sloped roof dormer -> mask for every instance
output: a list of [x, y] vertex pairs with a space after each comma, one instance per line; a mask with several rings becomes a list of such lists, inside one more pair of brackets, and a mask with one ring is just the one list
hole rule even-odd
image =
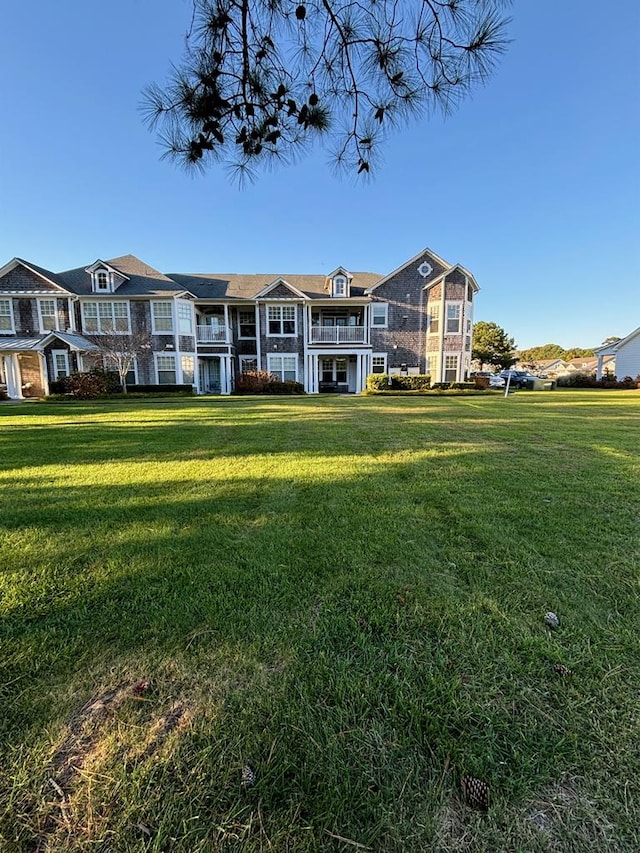
[[278, 298], [301, 299], [306, 299], [305, 294], [285, 279], [279, 277], [261, 289], [255, 296], [256, 299], [267, 298]]
[[354, 276], [343, 267], [339, 267], [327, 275], [327, 287], [330, 297], [345, 298], [350, 296], [351, 283]]
[[112, 266], [98, 259], [95, 263], [84, 269], [91, 277], [91, 289], [93, 293], [112, 293], [116, 291], [119, 286], [129, 279], [126, 275]]

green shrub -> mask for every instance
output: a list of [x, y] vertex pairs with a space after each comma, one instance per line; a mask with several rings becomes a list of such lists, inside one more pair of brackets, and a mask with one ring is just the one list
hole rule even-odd
[[145, 395], [152, 394], [159, 395], [163, 395], [167, 394], [192, 396], [194, 392], [192, 384], [136, 384], [134, 385], [127, 385], [127, 394], [122, 393], [119, 385], [117, 389], [118, 395], [124, 397], [130, 394]]
[[[85, 373], [79, 372], [72, 373], [67, 377], [65, 377], [62, 393], [66, 393], [78, 399], [94, 399], [107, 395], [109, 388], [109, 383], [105, 376], [103, 371], [93, 371]], [[55, 389], [50, 389], [55, 393]]]
[[390, 386], [390, 377], [385, 373], [377, 373], [373, 374], [368, 374], [366, 381], [366, 388], [370, 391], [376, 391], [387, 390]]
[[264, 393], [276, 395], [299, 395], [305, 393], [303, 384], [292, 380], [281, 381], [276, 379], [265, 386]]
[[429, 374], [401, 375], [394, 374], [391, 378], [392, 383], [391, 387], [394, 389], [410, 391], [413, 390], [429, 390], [431, 386], [431, 378]]
[[289, 395], [304, 394], [304, 387], [301, 383], [291, 380], [282, 381], [272, 374], [265, 371], [248, 371], [239, 374], [236, 378], [235, 383], [235, 394], [284, 394]]
[[595, 374], [575, 373], [564, 376], [560, 376], [557, 381], [558, 387], [579, 388], [599, 388], [608, 389], [631, 390], [640, 387], [640, 378], [633, 379], [631, 376], [625, 376], [622, 380], [618, 380], [616, 376], [611, 374], [605, 374], [600, 380], [596, 380]]
[[[557, 377], [557, 387], [569, 387], [582, 388], [599, 387], [594, 373], [581, 373], [579, 372]], [[615, 387], [616, 381], [614, 376], [613, 378], [613, 385], [609, 386], [601, 386], [604, 387]]]

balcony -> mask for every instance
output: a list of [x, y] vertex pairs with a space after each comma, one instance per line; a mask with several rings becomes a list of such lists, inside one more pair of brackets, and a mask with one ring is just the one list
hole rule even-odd
[[367, 327], [363, 326], [312, 326], [310, 330], [310, 344], [363, 344], [368, 343], [367, 336]]
[[223, 325], [214, 325], [196, 324], [196, 337], [197, 343], [216, 344], [227, 344], [231, 343], [231, 331], [230, 327]]

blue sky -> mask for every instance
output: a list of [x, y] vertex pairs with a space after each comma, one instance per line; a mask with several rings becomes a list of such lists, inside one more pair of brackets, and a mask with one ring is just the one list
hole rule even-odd
[[321, 150], [300, 164], [262, 176], [257, 184], [239, 191], [220, 170], [193, 178], [159, 157], [162, 152], [139, 118], [140, 92], [148, 82], [165, 80], [170, 61], [179, 61], [190, 9], [188, 0], [112, 0], [108, 3], [38, 2], [6, 5], [2, 12], [3, 46], [0, 56], [0, 97], [4, 119], [0, 139], [0, 264], [18, 255], [55, 271], [131, 252], [163, 271], [322, 273], [343, 265], [350, 269], [387, 273], [428, 245], [447, 260], [467, 265], [481, 285], [475, 318], [498, 321], [524, 347], [553, 341], [568, 346], [594, 346], [610, 334], [625, 335], [640, 324], [640, 123], [639, 82], [640, 4], [635, 0], [617, 0], [614, 13], [595, 0], [515, 0], [510, 36], [514, 41], [493, 78], [449, 118], [425, 120], [397, 134], [387, 147], [384, 166], [369, 184], [334, 177]]

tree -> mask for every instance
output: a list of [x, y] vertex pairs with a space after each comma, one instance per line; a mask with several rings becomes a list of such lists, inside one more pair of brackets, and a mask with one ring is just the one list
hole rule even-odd
[[592, 348], [583, 348], [575, 347], [564, 351], [563, 359], [568, 360], [582, 358], [588, 358], [594, 356], [594, 352]]
[[290, 161], [330, 130], [336, 163], [366, 175], [370, 172], [387, 131], [438, 108], [447, 113], [473, 86], [487, 79], [508, 41], [504, 32], [508, 23], [503, 10], [512, 0], [304, 0], [192, 0], [192, 19], [182, 63], [174, 68], [166, 86], [151, 85], [144, 94], [143, 111], [151, 129], [157, 129], [166, 155], [201, 169], [216, 161], [226, 162], [239, 179], [256, 175], [253, 167], [276, 161]]
[[98, 335], [85, 335], [89, 340], [97, 347], [102, 357], [105, 366], [114, 370], [118, 375], [123, 393], [127, 393], [126, 376], [133, 368], [137, 358], [151, 349], [151, 338], [146, 332], [134, 332], [127, 335], [108, 331]]
[[519, 351], [518, 356], [520, 361], [524, 363], [534, 363], [538, 361], [551, 359], [564, 358], [565, 350], [558, 344], [549, 343], [544, 345], [533, 347]]
[[508, 336], [506, 331], [493, 322], [479, 321], [474, 325], [472, 349], [472, 358], [480, 363], [481, 370], [484, 364], [488, 364], [505, 369], [510, 367], [516, 360], [514, 353], [516, 345], [514, 339]]
[[621, 340], [622, 340], [622, 338], [618, 336], [610, 336], [606, 338], [605, 338], [602, 343], [601, 345], [603, 346], [615, 343]]

